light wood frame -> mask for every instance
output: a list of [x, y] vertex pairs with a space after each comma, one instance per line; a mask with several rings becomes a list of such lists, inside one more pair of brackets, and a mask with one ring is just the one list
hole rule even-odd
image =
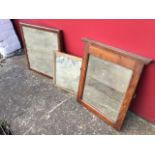
[[[20, 25], [20, 29], [22, 37], [22, 41], [25, 51], [27, 60], [28, 68], [33, 71], [35, 71], [35, 72], [47, 77], [53, 79], [53, 76], [46, 75], [46, 74], [41, 72], [38, 70], [31, 68], [30, 62], [29, 60], [28, 51], [26, 43], [24, 36], [23, 27], [27, 27], [29, 28], [36, 29], [49, 32], [54, 33], [58, 34], [57, 35], [58, 45], [58, 49], [54, 49], [57, 50], [61, 51], [65, 50], [62, 48], [64, 48], [63, 46], [62, 31], [58, 29], [51, 28], [40, 26], [29, 24], [24, 23], [20, 22], [19, 25]], [[53, 70], [53, 67], [52, 68]]]
[[[153, 60], [146, 58], [142, 57], [119, 49], [108, 46], [99, 42], [98, 42], [84, 38], [83, 41], [85, 43], [84, 50], [84, 54], [81, 71], [80, 79], [77, 97], [77, 101], [81, 103], [83, 105], [89, 110], [96, 114], [99, 117], [114, 128], [118, 130], [120, 130], [126, 115], [128, 109], [132, 99], [135, 92], [136, 87], [140, 78], [141, 73], [142, 73], [143, 66], [148, 64]], [[125, 91], [125, 96], [122, 102], [121, 101], [121, 106], [119, 111], [118, 116], [115, 122], [112, 121], [88, 103], [86, 103], [83, 99], [83, 94], [85, 83], [86, 76], [87, 72], [87, 67], [89, 60], [89, 55], [93, 55], [94, 56], [113, 63], [124, 67], [132, 70], [133, 72], [129, 85], [126, 92]]]
[[[68, 59], [79, 62], [82, 64], [82, 58], [77, 57], [66, 53], [66, 52], [59, 51], [55, 51], [54, 62], [54, 70], [53, 68], [54, 72], [54, 77], [53, 82], [55, 85], [55, 86], [60, 88], [64, 90], [69, 92], [70, 93], [74, 95], [77, 95], [79, 81], [77, 84], [77, 91], [76, 91], [72, 89], [70, 89], [64, 86], [65, 85], [60, 85], [57, 81], [56, 75], [57, 76], [56, 74], [57, 70], [57, 65], [56, 61], [57, 57], [61, 56]], [[81, 66], [80, 67], [81, 69]], [[65, 68], [64, 69], [65, 71]]]

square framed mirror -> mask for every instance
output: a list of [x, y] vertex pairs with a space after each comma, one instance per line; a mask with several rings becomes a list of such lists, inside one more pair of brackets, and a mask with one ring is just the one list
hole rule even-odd
[[63, 50], [62, 43], [62, 33], [61, 31], [57, 29], [49, 28], [33, 25], [22, 23], [20, 23], [20, 25], [22, 36], [24, 46], [26, 53], [28, 64], [29, 69], [37, 72], [41, 74], [50, 78], [53, 78], [54, 74], [53, 68], [54, 62], [54, 51], [57, 50]]
[[83, 39], [85, 45], [85, 49], [84, 54], [81, 71], [80, 80], [78, 91], [77, 100], [87, 108], [93, 112], [97, 115], [107, 123], [114, 127], [115, 129], [120, 130], [128, 109], [134, 94], [137, 85], [143, 68], [145, 64], [150, 64], [151, 60], [119, 49], [108, 46], [104, 44], [87, 39]]

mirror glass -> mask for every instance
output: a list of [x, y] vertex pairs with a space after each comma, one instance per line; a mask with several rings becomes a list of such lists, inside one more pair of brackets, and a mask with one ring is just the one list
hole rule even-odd
[[115, 122], [117, 118], [118, 114], [120, 110], [120, 106], [123, 100], [131, 79], [133, 72], [133, 71], [129, 69], [124, 67], [105, 60], [99, 58], [91, 55], [89, 55], [89, 57], [87, 69], [85, 82], [83, 94], [83, 101], [95, 108], [97, 111], [101, 113], [106, 117], [113, 122]]
[[68, 55], [70, 54], [65, 54], [61, 52], [56, 52], [55, 55], [55, 83], [57, 86], [62, 88], [74, 94], [77, 94], [78, 87], [80, 74], [81, 62], [81, 58], [79, 58], [74, 56]]
[[24, 37], [27, 49], [28, 59], [29, 57], [30, 68], [45, 74], [49, 76], [53, 77], [54, 53], [55, 50], [58, 50], [58, 40], [57, 33], [51, 32], [44, 30], [37, 29], [28, 27], [23, 27], [23, 29]]

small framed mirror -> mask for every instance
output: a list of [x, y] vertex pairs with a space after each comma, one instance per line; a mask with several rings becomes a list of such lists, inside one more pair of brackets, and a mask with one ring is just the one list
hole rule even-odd
[[26, 53], [28, 64], [29, 69], [30, 69], [37, 72], [50, 78], [53, 78], [54, 73], [53, 69], [54, 61], [54, 51], [57, 50], [62, 50], [62, 38], [61, 31], [57, 29], [49, 28], [38, 26], [22, 23], [20, 23], [21, 30], [24, 47], [26, 51]]
[[74, 56], [71, 55], [63, 52], [57, 51], [55, 51], [54, 66], [54, 83], [56, 86], [61, 88], [69, 92], [74, 95], [77, 94], [78, 87], [80, 74], [80, 71], [82, 59], [78, 57]]
[[90, 110], [92, 111], [113, 127], [119, 130], [121, 127], [124, 119], [137, 85], [144, 65], [150, 63], [150, 59], [145, 58], [108, 46], [88, 39], [84, 39], [85, 45], [85, 52], [82, 65], [80, 80], [77, 100]]

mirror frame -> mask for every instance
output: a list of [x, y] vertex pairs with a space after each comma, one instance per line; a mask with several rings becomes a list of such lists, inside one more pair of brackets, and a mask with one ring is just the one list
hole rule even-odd
[[[144, 66], [145, 65], [149, 64], [152, 60], [147, 58], [142, 57], [132, 53], [130, 53], [107, 45], [85, 38], [83, 39], [82, 39], [85, 45], [84, 48], [84, 55], [82, 63], [80, 78], [79, 84], [77, 97], [77, 101], [87, 108], [89, 110], [96, 114], [96, 115], [102, 119], [107, 123], [117, 130], [120, 130], [122, 126], [124, 120], [129, 107], [139, 80]], [[115, 122], [113, 122], [108, 118], [88, 103], [86, 103], [83, 99], [83, 94], [85, 83], [86, 76], [87, 72], [87, 68], [89, 60], [89, 55], [92, 55], [99, 58], [113, 63], [124, 67], [132, 70], [133, 72], [132, 76], [129, 83], [127, 90], [123, 99], [120, 105], [120, 107], [117, 118]]]
[[[55, 50], [63, 51], [63, 45], [62, 32], [61, 30], [52, 28], [39, 26], [30, 24], [28, 24], [20, 22], [19, 25], [20, 25], [20, 29], [22, 38], [22, 42], [24, 47], [27, 61], [28, 67], [30, 70], [35, 71], [35, 72], [47, 77], [53, 79], [54, 74], [53, 76], [46, 75], [46, 74], [41, 72], [41, 71], [31, 68], [30, 62], [29, 60], [28, 51], [26, 43], [24, 36], [23, 27], [27, 27], [29, 28], [36, 29], [49, 32], [54, 33], [58, 34], [57, 35], [58, 45], [58, 49], [56, 49], [52, 52], [55, 52]], [[51, 67], [52, 69], [54, 68], [52, 67]]]

